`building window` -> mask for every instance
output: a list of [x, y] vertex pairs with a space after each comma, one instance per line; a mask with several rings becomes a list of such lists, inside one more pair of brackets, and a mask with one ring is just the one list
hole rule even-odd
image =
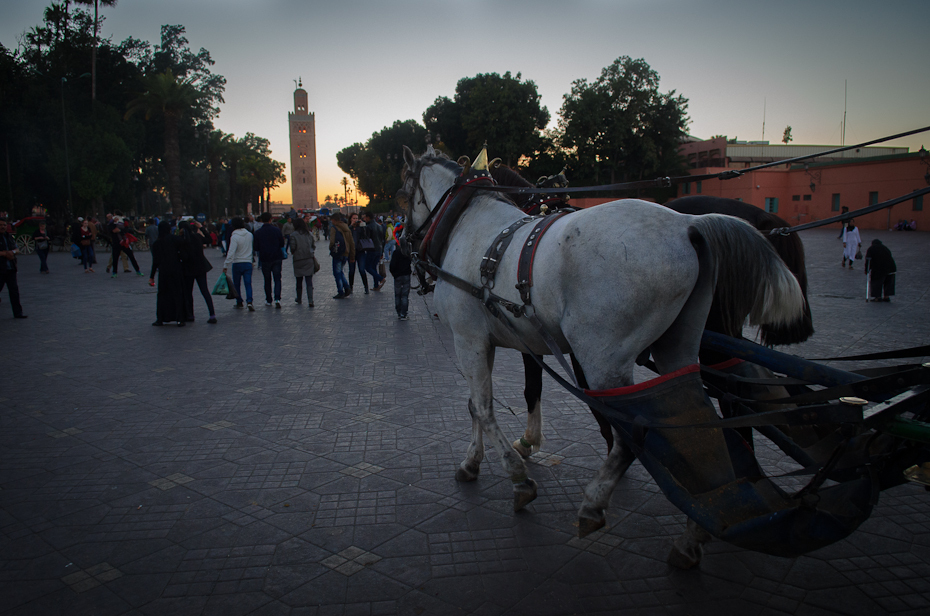
[[919, 195], [913, 199], [913, 204], [912, 211], [923, 211], [923, 195]]
[[831, 203], [831, 211], [838, 212], [840, 211], [840, 194], [832, 194]]
[[803, 200], [806, 201], [811, 201], [813, 196], [808, 194], [803, 196]]
[[800, 201], [800, 195], [793, 195], [792, 197], [792, 201]]
[[771, 213], [778, 213], [778, 198], [765, 198], [765, 211]]
[[690, 194], [690, 182], [684, 182], [682, 186], [682, 192], [685, 196]]
[[696, 194], [701, 194], [702, 192], [702, 183], [701, 181], [697, 181], [696, 184]]
[[869, 193], [869, 205], [874, 205], [878, 203], [878, 192], [876, 191], [872, 191], [870, 192]]

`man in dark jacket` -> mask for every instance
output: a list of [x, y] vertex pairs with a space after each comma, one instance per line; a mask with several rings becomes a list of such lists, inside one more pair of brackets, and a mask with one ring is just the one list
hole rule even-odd
[[869, 301], [879, 301], [890, 302], [890, 296], [895, 295], [895, 280], [896, 264], [889, 249], [878, 239], [874, 239], [865, 256], [865, 271], [869, 278]]
[[6, 285], [14, 318], [22, 319], [27, 318], [23, 311], [20, 301], [17, 279], [17, 257], [18, 251], [14, 238], [7, 231], [8, 224], [6, 220], [0, 219], [0, 292]]
[[274, 304], [277, 309], [281, 309], [281, 277], [283, 256], [282, 249], [285, 244], [284, 237], [279, 227], [273, 224], [268, 224], [271, 220], [271, 212], [265, 212], [260, 216], [261, 225], [255, 233], [253, 247], [258, 254], [264, 281], [264, 287], [266, 299], [265, 306], [271, 306], [272, 298], [272, 276], [274, 283]]

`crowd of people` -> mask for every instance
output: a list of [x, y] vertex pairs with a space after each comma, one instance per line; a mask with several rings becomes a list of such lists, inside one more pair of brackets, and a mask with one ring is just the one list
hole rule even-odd
[[[207, 274], [213, 267], [203, 250], [208, 247], [223, 251], [223, 276], [227, 278], [230, 299], [236, 299], [235, 307], [254, 311], [252, 273], [256, 268], [262, 273], [265, 305], [281, 308], [282, 264], [291, 258], [296, 285], [295, 303], [314, 307], [314, 276], [322, 268], [316, 254], [318, 241], [328, 242], [336, 290], [335, 299], [345, 299], [352, 294], [357, 273], [366, 294], [383, 289], [389, 269], [395, 280], [395, 306], [399, 320], [407, 318], [411, 260], [398, 247], [397, 237], [404, 227], [400, 216], [375, 217], [371, 212], [326, 215], [292, 210], [276, 220], [267, 212], [256, 218], [251, 216], [227, 218], [202, 223], [192, 218], [134, 220], [117, 210], [101, 219], [80, 217], [53, 235], [46, 222], [40, 222], [32, 236], [40, 262], [40, 273], [49, 274], [48, 256], [53, 240], [62, 236], [70, 239], [72, 256], [80, 262], [86, 274], [95, 274], [98, 247], [109, 252], [106, 272], [116, 279], [120, 270], [144, 277], [132, 247], [148, 246], [153, 260], [148, 284], [157, 288], [155, 327], [174, 322], [178, 327], [194, 320], [194, 288], [195, 282], [209, 312], [208, 324], [218, 323]], [[24, 318], [16, 276], [16, 245], [5, 220], [0, 220], [0, 290], [7, 287], [15, 317]]]
[[[317, 242], [327, 241], [336, 291], [332, 299], [343, 300], [354, 294], [356, 277], [360, 279], [365, 293], [382, 291], [389, 271], [394, 280], [395, 306], [398, 319], [407, 320], [411, 275], [411, 259], [397, 243], [405, 225], [401, 216], [378, 217], [370, 212], [324, 215], [292, 210], [276, 220], [267, 212], [257, 218], [247, 216], [202, 223], [195, 220], [133, 220], [116, 210], [102, 220], [77, 218], [64, 232], [70, 236], [72, 256], [81, 262], [85, 273], [94, 274], [97, 261], [96, 246], [108, 244], [109, 259], [105, 270], [115, 279], [120, 269], [144, 277], [132, 248], [143, 237], [153, 256], [149, 284], [155, 286], [157, 275], [156, 326], [174, 322], [179, 326], [194, 320], [193, 288], [196, 283], [209, 313], [208, 323], [217, 324], [216, 313], [206, 275], [213, 267], [203, 250], [208, 246], [222, 251], [225, 258], [222, 274], [228, 278], [230, 298], [236, 300], [235, 308], [253, 310], [252, 271], [257, 266], [262, 275], [265, 305], [281, 308], [282, 262], [291, 257], [296, 281], [295, 303], [303, 304], [305, 290], [308, 308], [314, 308], [314, 276], [322, 268], [316, 254]], [[863, 258], [859, 228], [850, 219], [839, 232], [843, 243], [842, 267], [852, 269], [856, 260], [864, 260], [864, 271], [869, 281], [868, 300], [888, 302], [895, 291], [896, 264], [889, 249], [875, 238]], [[18, 251], [8, 221], [0, 216], [0, 291], [7, 287], [14, 318], [24, 318], [16, 276]], [[42, 274], [50, 273], [47, 259], [55, 235], [43, 220], [32, 234]]]

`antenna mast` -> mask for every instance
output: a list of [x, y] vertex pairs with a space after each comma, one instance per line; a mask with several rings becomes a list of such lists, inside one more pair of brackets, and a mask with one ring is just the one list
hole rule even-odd
[[848, 80], [844, 80], [844, 114], [842, 126], [842, 143], [841, 145], [845, 146], [845, 131], [846, 127], [847, 105], [847, 94], [848, 90], [847, 88]]
[[765, 120], [766, 118], [766, 100], [764, 97], [763, 121], [762, 126], [762, 141], [764, 141]]

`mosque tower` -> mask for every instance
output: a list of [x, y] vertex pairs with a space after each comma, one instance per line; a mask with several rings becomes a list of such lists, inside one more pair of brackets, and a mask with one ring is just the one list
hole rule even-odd
[[308, 94], [302, 87], [302, 81], [298, 79], [297, 88], [294, 92], [294, 112], [288, 114], [289, 124], [291, 185], [292, 189], [292, 204], [295, 209], [318, 209], [315, 137], [315, 114], [308, 112]]

